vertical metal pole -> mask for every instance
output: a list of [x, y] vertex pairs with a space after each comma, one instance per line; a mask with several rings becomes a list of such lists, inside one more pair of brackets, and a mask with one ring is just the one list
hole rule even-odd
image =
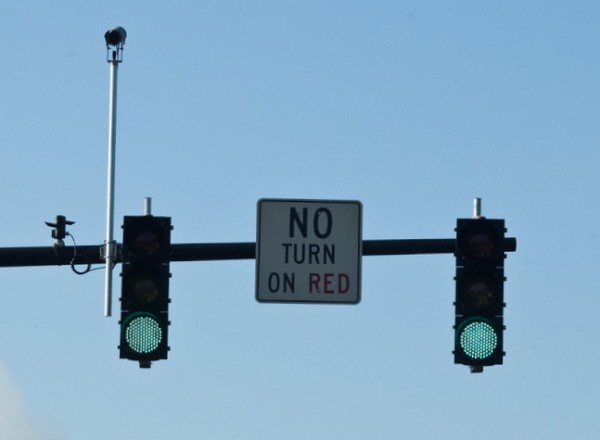
[[473, 203], [473, 218], [476, 219], [481, 217], [481, 198], [474, 198]]
[[109, 129], [108, 162], [107, 207], [107, 225], [104, 257], [106, 265], [105, 278], [105, 292], [104, 317], [110, 317], [112, 308], [112, 271], [116, 255], [116, 242], [113, 235], [114, 215], [115, 159], [116, 137], [117, 97], [117, 84], [118, 62], [115, 56], [110, 63], [110, 81], [109, 104]]
[[146, 216], [152, 215], [152, 198], [150, 197], [145, 197], [144, 200], [144, 215], [148, 215]]

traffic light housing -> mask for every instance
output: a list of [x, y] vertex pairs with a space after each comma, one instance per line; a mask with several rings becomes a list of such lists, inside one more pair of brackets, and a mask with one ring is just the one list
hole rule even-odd
[[170, 323], [168, 319], [169, 297], [169, 278], [171, 217], [125, 216], [123, 225], [122, 270], [121, 312], [120, 327], [120, 358], [139, 361], [142, 368], [149, 368], [152, 361], [167, 359], [168, 347], [168, 327]]
[[505, 328], [503, 322], [504, 296], [504, 262], [505, 256], [504, 239], [506, 230], [503, 219], [494, 219], [476, 218], [474, 219], [458, 219], [456, 230], [456, 279], [454, 363], [471, 366], [471, 372], [482, 372], [484, 366], [498, 365], [503, 363], [503, 332]]

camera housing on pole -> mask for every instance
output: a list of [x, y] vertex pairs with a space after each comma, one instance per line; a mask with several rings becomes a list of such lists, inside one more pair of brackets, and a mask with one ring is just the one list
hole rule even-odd
[[127, 33], [124, 28], [118, 26], [106, 32], [104, 36], [105, 38], [107, 49], [107, 62], [122, 62], [122, 54], [123, 48], [127, 35]]

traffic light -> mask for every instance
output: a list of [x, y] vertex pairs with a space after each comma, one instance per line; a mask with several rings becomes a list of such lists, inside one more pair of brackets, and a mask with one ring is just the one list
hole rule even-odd
[[504, 329], [503, 318], [504, 300], [503, 296], [505, 250], [504, 245], [505, 226], [504, 220], [494, 219], [476, 218], [474, 219], [458, 219], [456, 230], [456, 279], [454, 363], [471, 366], [471, 372], [482, 372], [484, 366], [498, 365], [503, 363], [503, 333]]
[[169, 278], [171, 217], [145, 216], [125, 216], [123, 227], [123, 253], [121, 305], [120, 336], [120, 358], [139, 361], [141, 368], [149, 368], [153, 360], [167, 359], [168, 345], [168, 335]]

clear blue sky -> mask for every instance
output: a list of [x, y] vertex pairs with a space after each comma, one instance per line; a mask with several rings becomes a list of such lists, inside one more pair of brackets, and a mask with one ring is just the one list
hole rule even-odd
[[173, 243], [255, 241], [257, 200], [263, 197], [358, 200], [363, 204], [363, 238], [453, 238], [456, 217], [470, 217], [473, 197], [482, 197], [485, 216], [506, 219], [509, 235], [518, 238], [518, 250], [506, 258], [505, 363], [476, 376], [452, 362], [454, 263], [452, 255], [363, 257], [361, 304], [354, 306], [257, 303], [254, 297], [255, 261], [172, 263], [170, 357], [145, 370], [118, 358], [118, 300], [111, 319], [103, 317], [103, 270], [78, 277], [68, 267], [0, 268], [0, 440], [148, 439], [458, 439], [472, 433], [486, 439], [593, 439], [600, 433], [600, 351], [599, 206], [600, 128], [600, 4], [595, 1], [263, 1], [87, 2], [3, 1], [0, 12], [3, 40], [0, 73], [0, 181], [3, 211], [1, 247], [51, 246], [50, 229], [43, 224], [61, 213], [77, 223], [69, 228], [79, 245], [101, 245], [105, 229], [109, 73], [103, 36], [110, 27], [121, 25], [129, 32], [119, 78], [115, 228], [118, 236], [123, 216], [142, 214], [144, 196], [153, 197], [153, 213], [173, 217]]

